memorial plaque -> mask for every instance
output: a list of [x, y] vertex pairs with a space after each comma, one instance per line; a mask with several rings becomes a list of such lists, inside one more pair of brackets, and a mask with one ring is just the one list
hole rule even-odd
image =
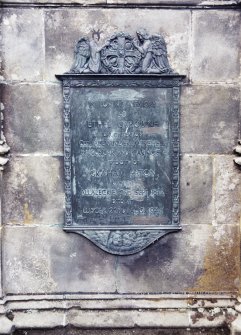
[[[138, 47], [128, 35], [123, 33], [113, 36], [109, 43], [111, 47], [117, 40], [117, 50], [120, 43], [123, 53], [116, 54], [106, 46], [98, 52], [100, 64], [98, 73], [94, 73], [90, 65], [91, 58], [79, 61], [78, 46], [75, 63], [70, 72], [56, 77], [63, 80], [64, 106], [64, 124], [66, 216], [64, 230], [71, 232], [80, 233], [108, 252], [123, 255], [138, 252], [163, 235], [181, 229], [179, 222], [179, 86], [183, 77], [173, 73], [167, 61], [158, 64], [169, 66], [165, 73], [155, 73], [156, 69], [145, 74], [143, 64], [144, 60]], [[149, 61], [149, 70], [155, 66]], [[111, 55], [111, 62], [105, 55]], [[134, 60], [127, 59], [134, 54]], [[129, 63], [133, 65], [130, 72]]]

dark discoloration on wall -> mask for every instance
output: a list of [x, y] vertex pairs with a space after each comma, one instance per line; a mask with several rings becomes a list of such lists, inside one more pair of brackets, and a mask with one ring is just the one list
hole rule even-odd
[[13, 335], [190, 335], [202, 335], [200, 334], [209, 335], [227, 335], [231, 332], [226, 328], [205, 329], [201, 328], [195, 329], [154, 329], [156, 328], [150, 329], [130, 329], [132, 330], [124, 329], [120, 329], [116, 330], [106, 329], [91, 330], [85, 329], [74, 329], [69, 328], [67, 329], [43, 330], [28, 330], [16, 331]]
[[[11, 147], [11, 159], [3, 177], [3, 199], [2, 220], [4, 225], [3, 238], [3, 273], [5, 293], [11, 294], [40, 293], [53, 294], [57, 292], [106, 293], [128, 294], [132, 293], [151, 294], [166, 292], [173, 293], [195, 292], [206, 293], [222, 292], [237, 293], [239, 278], [239, 221], [241, 209], [240, 174], [232, 161], [232, 150], [239, 133], [240, 107], [239, 59], [240, 47], [240, 12], [233, 10], [201, 9], [196, 11], [188, 9], [104, 8], [37, 7], [33, 8], [28, 7], [4, 9], [2, 25], [3, 47], [3, 74], [4, 87], [2, 101], [4, 105], [6, 137]], [[166, 41], [171, 67], [176, 71], [187, 76], [187, 83], [181, 89], [181, 214], [182, 232], [168, 235], [142, 252], [135, 255], [116, 258], [104, 252], [82, 237], [74, 234], [67, 234], [62, 231], [64, 206], [63, 179], [62, 108], [61, 87], [54, 74], [66, 72], [73, 64], [74, 46], [81, 36], [91, 36], [91, 30], [99, 28], [103, 31], [100, 43], [117, 31], [127, 31], [133, 36], [140, 27], [145, 27], [151, 34], [162, 33]]]
[[62, 103], [61, 88], [57, 85], [39, 83], [29, 84], [17, 83], [13, 85], [2, 85], [2, 103], [4, 104], [5, 112], [5, 128], [8, 135], [8, 139], [11, 150], [12, 153], [25, 154], [38, 152], [39, 153], [47, 153], [51, 154], [62, 153], [63, 149], [62, 140]]
[[204, 292], [217, 291], [227, 291], [238, 292], [239, 286], [239, 259], [240, 247], [239, 230], [236, 226], [231, 226], [223, 231], [219, 228], [213, 228], [206, 245], [203, 268], [203, 272], [197, 280], [194, 286], [188, 291], [200, 291]]
[[[133, 292], [143, 293], [148, 292], [152, 293], [173, 292], [185, 292], [190, 285], [193, 285], [202, 272], [202, 247], [200, 244], [205, 241], [205, 237], [200, 234], [202, 228], [194, 225], [191, 227], [185, 227], [183, 233], [171, 234], [166, 236], [140, 253], [135, 255], [118, 258], [117, 269], [117, 281], [118, 292], [122, 293]], [[209, 228], [207, 225], [204, 234], [207, 234]], [[195, 247], [195, 241], [201, 243]], [[193, 258], [188, 257], [190, 252]]]
[[3, 223], [6, 224], [16, 225], [33, 224], [42, 224], [46, 225], [61, 224], [63, 221], [63, 207], [64, 201], [63, 186], [60, 182], [61, 178], [61, 174], [59, 174], [60, 166], [60, 159], [52, 157], [30, 157], [20, 157], [12, 158], [11, 163], [7, 168], [7, 173], [4, 175], [3, 182], [5, 192], [3, 198]]
[[238, 124], [236, 121], [239, 117], [239, 86], [226, 86], [220, 83], [221, 84], [209, 85], [199, 85], [184, 87], [182, 88], [181, 101], [181, 148], [183, 153], [210, 154], [214, 153], [225, 154], [231, 154], [235, 144], [238, 136]]

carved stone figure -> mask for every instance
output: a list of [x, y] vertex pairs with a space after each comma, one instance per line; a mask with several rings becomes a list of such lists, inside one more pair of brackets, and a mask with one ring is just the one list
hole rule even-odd
[[241, 140], [238, 140], [238, 144], [234, 149], [234, 153], [238, 155], [240, 157], [236, 157], [235, 156], [234, 161], [237, 165], [241, 166]]
[[99, 73], [100, 71], [101, 65], [100, 56], [100, 52], [102, 48], [102, 47], [99, 46], [100, 34], [100, 32], [98, 31], [94, 31], [92, 35], [93, 40], [91, 41], [90, 42], [90, 57], [88, 65], [89, 71], [95, 73]]
[[10, 148], [6, 142], [5, 135], [4, 137], [3, 130], [3, 115], [1, 112], [0, 119], [1, 126], [0, 135], [0, 171], [4, 169], [4, 167], [7, 163], [9, 159], [6, 155], [10, 150]]
[[168, 61], [167, 54], [166, 44], [163, 37], [160, 35], [149, 35], [145, 29], [142, 29], [137, 32], [137, 39], [135, 39], [127, 33], [120, 32], [115, 34], [102, 46], [99, 45], [100, 35], [100, 31], [93, 31], [91, 42], [88, 38], [84, 37], [79, 40], [75, 48], [75, 62], [69, 73], [90, 73], [131, 74], [150, 73], [163, 74], [172, 72]]
[[137, 31], [138, 41], [134, 41], [136, 47], [141, 53], [143, 58], [142, 61], [142, 73], [168, 73], [172, 72], [167, 57], [167, 53], [166, 44], [163, 37], [160, 35], [149, 35], [145, 29], [140, 29], [142, 30]]
[[75, 61], [70, 71], [72, 73], [83, 73], [87, 68], [90, 55], [90, 50], [89, 39], [84, 37], [79, 40], [76, 46], [74, 51], [75, 57]]
[[100, 71], [101, 65], [100, 56], [100, 52], [103, 47], [99, 46], [100, 35], [100, 31], [99, 30], [97, 31], [93, 31], [92, 35], [92, 39], [90, 42], [88, 38], [81, 38], [78, 42], [75, 48], [75, 62], [70, 72], [79, 73], [99, 73]]

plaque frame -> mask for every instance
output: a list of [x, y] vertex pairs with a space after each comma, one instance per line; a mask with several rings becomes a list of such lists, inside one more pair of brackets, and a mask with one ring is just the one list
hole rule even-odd
[[[65, 191], [65, 221], [63, 229], [67, 232], [73, 232], [83, 235], [104, 250], [110, 253], [120, 255], [126, 255], [136, 253], [145, 248], [159, 238], [169, 233], [178, 231], [182, 229], [179, 220], [180, 211], [179, 198], [179, 189], [180, 151], [179, 103], [180, 97], [180, 85], [185, 76], [176, 74], [144, 74], [138, 75], [120, 74], [116, 75], [108, 74], [66, 74], [55, 76], [63, 82], [64, 116], [64, 169]], [[172, 188], [172, 223], [169, 225], [114, 225], [98, 226], [94, 225], [90, 226], [79, 226], [74, 224], [72, 216], [73, 212], [72, 204], [71, 157], [72, 153], [71, 149], [71, 130], [70, 109], [71, 89], [79, 87], [107, 87], [130, 88], [172, 88]], [[125, 238], [129, 239], [132, 243], [126, 243]]]

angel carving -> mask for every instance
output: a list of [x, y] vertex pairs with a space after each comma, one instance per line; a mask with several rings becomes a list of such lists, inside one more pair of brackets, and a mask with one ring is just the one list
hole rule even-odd
[[92, 39], [90, 42], [89, 39], [84, 37], [79, 40], [75, 48], [75, 61], [70, 71], [73, 73], [99, 73], [100, 71], [101, 66], [100, 55], [100, 51], [104, 47], [99, 45], [100, 36], [100, 32], [99, 30], [97, 31], [93, 31], [92, 35]]
[[162, 36], [157, 34], [153, 35], [149, 35], [145, 29], [140, 29], [137, 33], [138, 40], [134, 40], [134, 44], [137, 49], [141, 52], [142, 56], [142, 73], [171, 73], [172, 71], [169, 64], [167, 56], [167, 50], [165, 41]]

